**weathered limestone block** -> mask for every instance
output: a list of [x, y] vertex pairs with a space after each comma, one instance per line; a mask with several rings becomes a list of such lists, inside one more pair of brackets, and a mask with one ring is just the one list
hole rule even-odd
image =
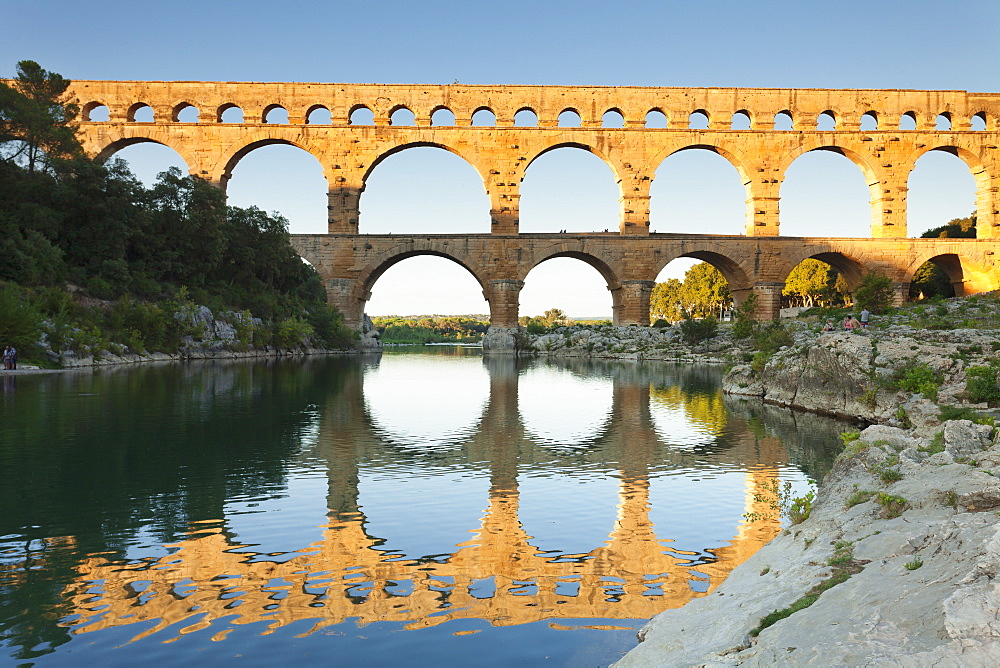
[[491, 326], [484, 336], [482, 343], [484, 352], [496, 354], [516, 354], [519, 350], [519, 343], [521, 336], [521, 329], [518, 327], [497, 327]]

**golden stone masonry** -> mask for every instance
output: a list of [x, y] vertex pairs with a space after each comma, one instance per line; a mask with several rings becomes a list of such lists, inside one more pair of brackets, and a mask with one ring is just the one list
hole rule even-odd
[[[359, 325], [374, 282], [390, 265], [416, 254], [440, 255], [458, 262], [477, 278], [489, 303], [493, 326], [516, 326], [519, 292], [530, 269], [546, 259], [568, 255], [588, 262], [604, 276], [612, 293], [615, 324], [648, 324], [649, 296], [656, 276], [665, 265], [681, 255], [711, 262], [725, 275], [738, 302], [752, 291], [758, 293], [761, 317], [775, 316], [786, 275], [804, 258], [815, 257], [839, 269], [853, 287], [865, 271], [879, 270], [893, 278], [901, 302], [915, 270], [927, 260], [947, 271], [959, 295], [998, 288], [1000, 277], [994, 255], [1000, 235], [1000, 130], [1000, 94], [956, 91], [514, 86], [195, 82], [75, 81], [70, 89], [83, 108], [82, 138], [89, 154], [105, 158], [134, 143], [157, 142], [177, 150], [193, 173], [224, 189], [237, 162], [251, 151], [267, 144], [290, 144], [310, 152], [322, 165], [328, 185], [328, 235], [294, 235], [293, 244], [323, 277], [330, 301], [339, 307], [350, 324]], [[461, 156], [479, 172], [490, 200], [491, 234], [460, 235], [359, 235], [359, 201], [369, 174], [385, 157], [414, 146], [435, 146]], [[518, 234], [519, 188], [527, 167], [544, 152], [567, 146], [590, 151], [609, 164], [620, 188], [620, 222], [616, 233]], [[693, 148], [715, 151], [734, 165], [747, 188], [745, 234], [729, 236], [649, 233], [649, 192], [657, 167], [672, 153]], [[780, 237], [779, 190], [786, 170], [799, 155], [812, 150], [836, 151], [853, 161], [862, 170], [871, 191], [871, 239]], [[907, 239], [906, 183], [918, 157], [932, 150], [947, 151], [965, 162], [976, 181], [977, 239]], [[624, 127], [604, 127], [602, 119], [609, 110], [622, 115]], [[472, 125], [473, 115], [486, 110], [496, 119], [493, 126]], [[413, 125], [392, 125], [393, 116], [402, 109], [413, 113]], [[560, 127], [559, 116], [569, 110], [581, 119], [576, 127]], [[351, 124], [359, 109], [372, 112], [374, 125]], [[242, 123], [222, 122], [223, 114], [234, 107], [242, 111]], [[329, 124], [308, 123], [318, 109], [330, 112]], [[689, 127], [694, 114], [707, 119], [707, 130]], [[136, 122], [136, 113], [151, 107], [153, 122]], [[732, 130], [734, 115], [749, 121], [749, 130]], [[444, 109], [455, 116], [448, 126], [434, 124]], [[90, 121], [91, 113], [106, 106], [108, 121]], [[665, 128], [647, 127], [651, 115], [666, 119]], [[269, 123], [279, 108], [287, 112], [287, 122]], [[775, 119], [791, 120], [793, 130], [775, 129]], [[199, 122], [179, 121], [191, 106]], [[834, 124], [834, 130], [818, 130], [820, 118]]]

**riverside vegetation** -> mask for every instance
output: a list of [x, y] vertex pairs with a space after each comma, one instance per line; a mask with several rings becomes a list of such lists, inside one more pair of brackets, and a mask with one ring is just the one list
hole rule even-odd
[[257, 210], [226, 206], [223, 193], [206, 182], [173, 169], [163, 172], [152, 188], [144, 188], [118, 159], [105, 164], [85, 157], [74, 131], [79, 109], [66, 96], [68, 81], [28, 60], [20, 62], [13, 85], [0, 84], [0, 234], [0, 341], [18, 348], [22, 362], [51, 366], [101, 358], [123, 360], [154, 352], [178, 354], [250, 353], [267, 349], [350, 347], [358, 336], [344, 328], [340, 314], [327, 305], [320, 277], [291, 249], [286, 219]]

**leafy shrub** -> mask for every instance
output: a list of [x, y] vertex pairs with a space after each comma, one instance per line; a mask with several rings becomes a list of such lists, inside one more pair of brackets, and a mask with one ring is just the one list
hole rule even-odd
[[862, 276], [861, 280], [855, 292], [855, 303], [862, 307], [866, 307], [873, 312], [878, 314], [883, 313], [891, 306], [894, 295], [894, 289], [891, 280], [886, 276], [878, 272], [868, 272]]
[[0, 288], [0, 348], [6, 345], [13, 345], [17, 349], [22, 360], [31, 356], [37, 349], [36, 345], [41, 331], [42, 323], [42, 315], [34, 305], [28, 301], [26, 293], [13, 286], [8, 285]]
[[658, 318], [651, 326], [655, 328], [660, 328], [669, 327], [670, 323], [664, 319]]
[[924, 363], [914, 363], [901, 368], [893, 375], [893, 382], [897, 388], [910, 392], [922, 394], [933, 401], [937, 399], [937, 393], [942, 381], [941, 374]]
[[696, 320], [687, 315], [681, 323], [680, 328], [682, 336], [688, 344], [693, 345], [716, 336], [718, 332], [718, 320], [710, 316], [705, 318]]
[[993, 403], [1000, 401], [1000, 388], [997, 383], [998, 368], [987, 366], [970, 367], [966, 373], [966, 386], [970, 401], [974, 403], [988, 402]]
[[786, 330], [783, 324], [778, 321], [774, 321], [760, 327], [754, 336], [754, 344], [756, 349], [764, 352], [771, 353], [777, 352], [782, 347], [790, 345], [793, 343], [792, 335]]
[[762, 372], [766, 366], [767, 362], [772, 358], [772, 354], [764, 351], [760, 351], [752, 355], [750, 365], [753, 370], [758, 373]]
[[299, 317], [294, 316], [281, 321], [277, 326], [273, 338], [273, 345], [280, 348], [292, 348], [301, 346], [314, 335], [314, 331], [311, 325], [305, 320]]
[[759, 325], [756, 319], [756, 311], [758, 304], [758, 296], [751, 292], [735, 310], [735, 322], [731, 330], [734, 338], [739, 339], [743, 339], [748, 338], [756, 332]]

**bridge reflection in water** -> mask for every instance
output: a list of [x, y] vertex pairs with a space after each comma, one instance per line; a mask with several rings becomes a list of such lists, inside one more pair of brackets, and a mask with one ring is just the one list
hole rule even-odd
[[[614, 620], [646, 618], [709, 593], [735, 568], [781, 530], [777, 520], [748, 523], [737, 517], [726, 545], [693, 551], [672, 546], [669, 526], [658, 536], [650, 519], [650, 481], [659, 471], [693, 468], [714, 466], [742, 472], [746, 482], [743, 512], [768, 512], [753, 496], [793, 463], [780, 438], [761, 431], [760, 423], [724, 411], [718, 387], [697, 390], [699, 369], [578, 362], [559, 365], [561, 372], [604, 375], [612, 387], [611, 413], [585, 442], [546, 446], [531, 434], [518, 407], [518, 384], [532, 365], [510, 358], [483, 359], [489, 380], [489, 398], [475, 426], [447, 445], [451, 456], [484, 463], [490, 484], [486, 512], [470, 538], [445, 555], [407, 556], [386, 548], [386, 539], [371, 535], [363, 504], [377, 505], [358, 491], [364, 471], [411, 457], [420, 458], [419, 448], [387, 444], [365, 393], [363, 369], [348, 374], [343, 388], [318, 410], [318, 429], [306, 454], [325, 463], [328, 479], [328, 515], [320, 539], [283, 556], [256, 553], [235, 539], [231, 520], [201, 521], [165, 557], [125, 564], [99, 556], [87, 558], [78, 567], [79, 578], [64, 592], [74, 611], [67, 623], [76, 634], [143, 622], [133, 641], [164, 631], [164, 640], [216, 626], [212, 640], [223, 640], [237, 625], [266, 623], [265, 634], [295, 622], [312, 621], [304, 636], [347, 620], [403, 622], [410, 630], [462, 619], [479, 619], [499, 627], [548, 620], [552, 628], [572, 627], [570, 620], [598, 620], [597, 628], [615, 628]], [[581, 458], [612, 463], [617, 470], [617, 513], [605, 541], [584, 554], [541, 551], [520, 521], [519, 475], [539, 469], [571, 466]], [[688, 428], [673, 444], [662, 415], [686, 415]], [[370, 364], [368, 372], [393, 363], [392, 354]]]

